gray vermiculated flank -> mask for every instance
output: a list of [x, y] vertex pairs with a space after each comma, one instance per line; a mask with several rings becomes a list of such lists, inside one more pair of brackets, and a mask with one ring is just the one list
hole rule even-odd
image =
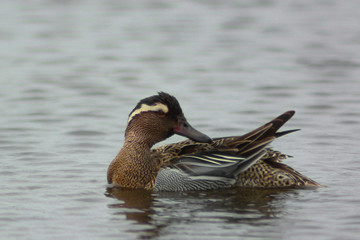
[[159, 171], [156, 180], [154, 188], [155, 191], [184, 191], [207, 190], [223, 188], [229, 188], [235, 184], [235, 179], [222, 177], [206, 176], [190, 176], [176, 169], [167, 168]]

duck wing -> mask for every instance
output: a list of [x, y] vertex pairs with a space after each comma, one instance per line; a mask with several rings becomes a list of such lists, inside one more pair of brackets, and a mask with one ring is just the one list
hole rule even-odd
[[266, 153], [266, 150], [263, 149], [275, 139], [269, 138], [257, 143], [257, 145], [252, 147], [253, 154], [249, 155], [248, 156], [247, 152], [241, 153], [233, 151], [227, 151], [215, 150], [185, 155], [176, 161], [172, 163], [171, 168], [175, 168], [180, 170], [189, 175], [196, 176], [206, 175], [207, 176], [213, 176], [228, 177], [233, 178], [239, 173], [244, 171], [254, 164], [257, 160], [261, 159]]
[[259, 144], [253, 149], [257, 151], [252, 155], [247, 157], [227, 152], [215, 151], [209, 151], [186, 155], [180, 158], [171, 165], [165, 168], [160, 169], [157, 175], [154, 188], [157, 191], [181, 191], [204, 190], [223, 188], [231, 188], [236, 182], [237, 175], [246, 170], [254, 164], [266, 154], [266, 150], [263, 149], [275, 138], [269, 138], [257, 143]]

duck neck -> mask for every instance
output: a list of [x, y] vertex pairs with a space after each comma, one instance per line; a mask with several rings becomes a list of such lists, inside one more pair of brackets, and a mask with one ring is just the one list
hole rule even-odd
[[135, 133], [127, 130], [124, 144], [122, 148], [114, 160], [111, 164], [108, 171], [108, 183], [116, 183], [122, 187], [135, 188], [147, 188], [153, 184], [155, 180], [157, 173], [158, 169], [158, 165], [156, 161], [151, 158], [151, 149], [153, 142], [148, 139], [142, 137], [138, 134], [133, 134]]
[[173, 133], [169, 131], [164, 131], [163, 127], [160, 123], [156, 123], [156, 119], [152, 119], [148, 117], [148, 119], [142, 118], [137, 118], [135, 117], [128, 125], [126, 129], [125, 136], [125, 142], [134, 143], [150, 149], [153, 145], [171, 136]]
[[127, 131], [125, 135], [125, 139], [124, 146], [126, 146], [128, 145], [134, 148], [135, 147], [137, 146], [144, 150], [146, 150], [150, 151], [150, 148], [156, 143], [151, 137], [147, 137], [147, 134], [142, 134], [144, 133], [139, 134], [139, 132], [131, 131]]

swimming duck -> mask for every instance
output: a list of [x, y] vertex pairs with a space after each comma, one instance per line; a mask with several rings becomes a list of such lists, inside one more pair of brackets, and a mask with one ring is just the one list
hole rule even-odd
[[[320, 187], [318, 183], [280, 162], [290, 156], [267, 147], [272, 141], [281, 136], [298, 130], [298, 129], [280, 132], [277, 130], [294, 115], [295, 111], [288, 111], [260, 127], [244, 135], [212, 139], [194, 128], [188, 123], [176, 98], [164, 92], [159, 92], [158, 94], [141, 100], [129, 114], [123, 147], [109, 166], [107, 174], [108, 183], [119, 187], [135, 189], [140, 188], [157, 191], [180, 191], [207, 190], [223, 188], [240, 187], [274, 188], [283, 187]], [[156, 148], [151, 148], [155, 144], [175, 134], [181, 135], [190, 139]]]

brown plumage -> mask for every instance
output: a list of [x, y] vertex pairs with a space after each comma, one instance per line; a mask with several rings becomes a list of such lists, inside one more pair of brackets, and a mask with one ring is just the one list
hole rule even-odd
[[[188, 124], [176, 99], [165, 93], [160, 94], [142, 100], [129, 115], [129, 120], [125, 135], [125, 142], [123, 147], [109, 167], [108, 174], [108, 182], [113, 183], [122, 187], [151, 189], [155, 188], [159, 171], [163, 169], [175, 169], [185, 175], [204, 177], [205, 181], [209, 181], [215, 177], [223, 179], [233, 177], [236, 181], [230, 186], [267, 188], [288, 187], [317, 187], [321, 185], [280, 162], [289, 156], [265, 147], [275, 139], [296, 130], [278, 132], [278, 129], [294, 115], [295, 111], [289, 111], [258, 128], [242, 136], [237, 136], [212, 139], [194, 129]], [[174, 133], [186, 136], [192, 139], [151, 149], [154, 144], [174, 134]], [[218, 162], [218, 156], [229, 159], [238, 158], [233, 165], [219, 169], [224, 173], [216, 173], [218, 167], [213, 169], [213, 165], [220, 165], [224, 163]]]

